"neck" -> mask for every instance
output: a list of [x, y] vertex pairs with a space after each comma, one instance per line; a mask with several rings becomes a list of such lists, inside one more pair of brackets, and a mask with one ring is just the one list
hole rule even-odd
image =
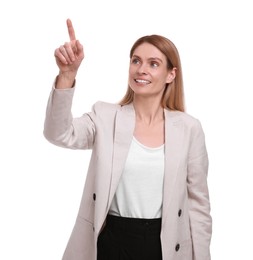
[[161, 101], [158, 99], [143, 97], [137, 97], [135, 96], [133, 103], [136, 115], [136, 120], [137, 120], [144, 123], [149, 125], [153, 123], [155, 123], [159, 121], [164, 120], [164, 110], [161, 105]]

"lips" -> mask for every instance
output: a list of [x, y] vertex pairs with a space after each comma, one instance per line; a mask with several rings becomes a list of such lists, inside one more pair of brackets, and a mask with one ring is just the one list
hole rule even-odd
[[135, 81], [136, 83], [146, 85], [151, 83], [151, 81], [143, 79], [135, 79]]

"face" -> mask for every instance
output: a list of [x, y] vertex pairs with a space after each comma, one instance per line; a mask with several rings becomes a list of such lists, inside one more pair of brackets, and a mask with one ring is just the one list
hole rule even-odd
[[130, 61], [129, 74], [128, 85], [129, 83], [130, 88], [134, 91], [135, 95], [152, 96], [157, 96], [161, 97], [165, 88], [166, 84], [172, 82], [175, 77], [175, 70], [168, 70], [166, 56], [157, 48], [153, 45], [148, 43], [143, 43], [136, 48]]

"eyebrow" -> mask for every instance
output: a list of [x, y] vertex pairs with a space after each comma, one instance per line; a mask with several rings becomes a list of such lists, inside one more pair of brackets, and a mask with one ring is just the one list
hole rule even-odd
[[[160, 58], [156, 57], [151, 57], [147, 59], [150, 60], [157, 60], [161, 62], [162, 64], [163, 62]], [[132, 58], [137, 58], [141, 59], [142, 58], [137, 55], [133, 55]]]

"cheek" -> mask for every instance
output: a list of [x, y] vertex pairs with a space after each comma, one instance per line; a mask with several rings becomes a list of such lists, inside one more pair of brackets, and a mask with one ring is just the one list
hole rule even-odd
[[130, 86], [130, 88], [133, 83], [133, 76], [132, 78], [131, 74], [129, 70], [128, 81], [128, 86]]
[[131, 79], [129, 75], [128, 80], [128, 85], [131, 86]]
[[162, 73], [164, 74], [160, 75], [161, 82], [162, 81], [165, 83], [169, 83], [170, 82], [169, 78], [170, 79], [169, 75], [166, 73]]
[[129, 76], [134, 74], [135, 72], [135, 68], [134, 67], [130, 65], [129, 67], [128, 74], [129, 72]]
[[133, 81], [135, 73], [135, 69], [132, 67], [130, 67], [128, 73], [128, 80], [129, 82]]

